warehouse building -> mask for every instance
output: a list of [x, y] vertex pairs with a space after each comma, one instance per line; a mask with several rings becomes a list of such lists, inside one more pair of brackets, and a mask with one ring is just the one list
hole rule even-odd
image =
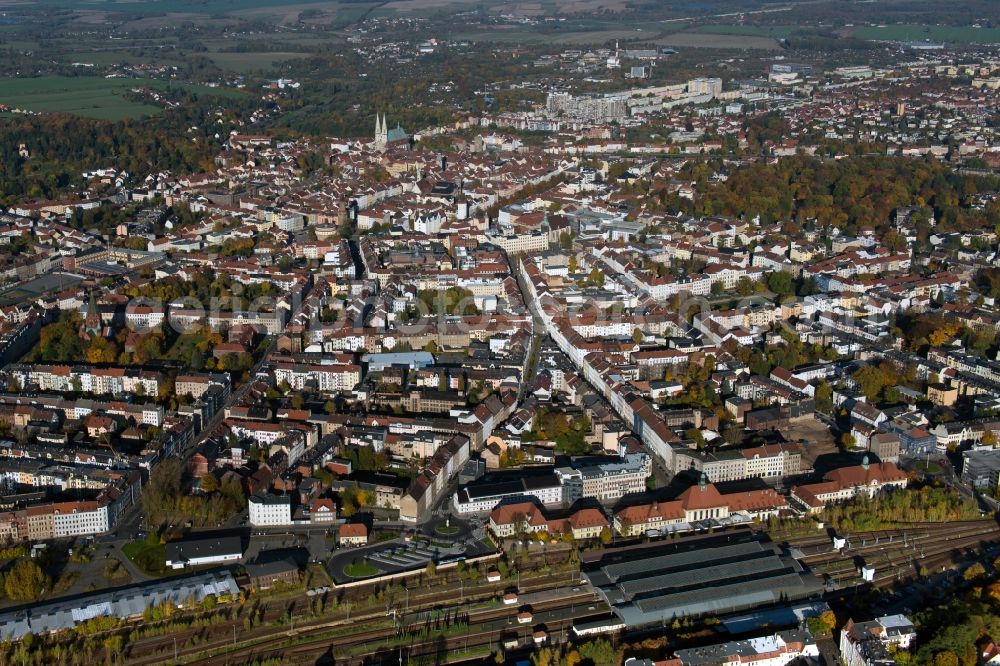
[[98, 617], [135, 618], [141, 617], [146, 609], [169, 602], [182, 609], [191, 599], [196, 603], [211, 595], [217, 598], [237, 598], [240, 590], [232, 574], [226, 570], [144, 583], [102, 592], [48, 602], [38, 602], [28, 607], [0, 613], [0, 640], [17, 640], [29, 633], [40, 635], [73, 628], [79, 623]]

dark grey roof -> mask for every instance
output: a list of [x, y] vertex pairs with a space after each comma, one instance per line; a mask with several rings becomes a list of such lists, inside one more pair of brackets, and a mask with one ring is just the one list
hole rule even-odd
[[709, 536], [693, 537], [655, 545], [610, 549], [601, 553], [597, 560], [585, 565], [583, 574], [628, 626], [644, 626], [685, 616], [717, 615], [776, 604], [783, 601], [804, 599], [820, 594], [821, 582], [809, 573], [792, 557], [783, 554], [763, 535], [757, 535], [747, 530], [737, 530]]
[[241, 537], [237, 536], [193, 539], [167, 543], [165, 549], [167, 562], [183, 562], [198, 558], [236, 554], [242, 556], [243, 552]]
[[294, 561], [289, 558], [277, 560], [249, 563], [244, 567], [248, 576], [252, 578], [257, 578], [282, 574], [292, 571], [298, 571], [299, 567]]

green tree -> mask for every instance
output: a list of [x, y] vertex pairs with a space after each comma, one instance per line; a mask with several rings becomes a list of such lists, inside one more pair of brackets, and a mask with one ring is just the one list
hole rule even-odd
[[981, 563], [977, 562], [969, 566], [963, 573], [963, 577], [966, 581], [973, 582], [979, 581], [985, 578], [986, 571], [984, 567]]
[[826, 414], [831, 414], [833, 409], [833, 391], [831, 385], [825, 380], [816, 388], [814, 397], [816, 410]]
[[768, 277], [767, 282], [768, 289], [779, 295], [791, 295], [795, 293], [795, 282], [794, 278], [790, 273], [783, 271], [778, 271], [773, 273]]
[[590, 663], [596, 666], [618, 666], [622, 660], [622, 651], [615, 649], [611, 642], [602, 638], [580, 644], [577, 648], [582, 663]]
[[598, 268], [595, 267], [591, 269], [586, 280], [586, 285], [601, 288], [604, 286], [606, 277], [604, 273]]
[[217, 478], [213, 473], [209, 472], [200, 478], [200, 487], [203, 492], [208, 493], [213, 493], [219, 490], [219, 483]]
[[886, 374], [880, 368], [870, 365], [866, 365], [853, 374], [852, 379], [857, 383], [858, 387], [866, 397], [868, 401], [873, 403], [877, 401], [883, 389], [888, 383]]
[[933, 661], [934, 666], [959, 666], [959, 660], [957, 655], [953, 652], [949, 650], [944, 650], [936, 654]]
[[4, 591], [9, 598], [16, 601], [35, 601], [39, 599], [44, 591], [52, 589], [52, 578], [43, 571], [37, 563], [29, 558], [21, 557], [4, 576]]

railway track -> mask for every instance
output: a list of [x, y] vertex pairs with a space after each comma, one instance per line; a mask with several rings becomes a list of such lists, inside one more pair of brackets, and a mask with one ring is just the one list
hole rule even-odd
[[[333, 636], [322, 627], [312, 627], [302, 630], [280, 633], [270, 632], [269, 639], [262, 643], [236, 647], [216, 655], [200, 656], [214, 647], [206, 643], [191, 649], [189, 659], [180, 654], [180, 663], [208, 666], [232, 666], [255, 660], [280, 658], [291, 664], [308, 663], [328, 653], [338, 656], [338, 663], [350, 663], [342, 659], [348, 656], [352, 663], [363, 663], [366, 657], [391, 649], [404, 649], [414, 656], [413, 649], [440, 649], [442, 642], [461, 641], [471, 647], [480, 647], [490, 642], [498, 642], [500, 636], [517, 628], [523, 630], [531, 625], [520, 625], [513, 621], [522, 607], [512, 606], [476, 611], [460, 617], [461, 623], [453, 626], [450, 630], [421, 632], [422, 624], [385, 627]], [[582, 612], [585, 603], [594, 599], [592, 594], [583, 592], [532, 604], [532, 613], [563, 610], [580, 604]], [[566, 630], [573, 620], [568, 619], [553, 622], [549, 630]], [[509, 620], [503, 627], [494, 628], [486, 626], [504, 620]], [[217, 649], [224, 649], [227, 643], [223, 640]], [[466, 632], [461, 631], [460, 626], [466, 626]]]
[[[850, 531], [837, 535], [849, 540], [851, 548], [872, 546], [901, 539], [922, 538], [927, 535], [938, 536], [944, 531], [953, 532], [968, 532], [998, 530], [997, 522], [990, 520], [973, 520], [944, 523], [923, 523], [887, 529], [864, 531]], [[807, 559], [833, 552], [831, 537], [826, 532], [777, 541], [797, 550]]]
[[833, 550], [832, 543], [829, 539], [823, 547], [815, 547], [811, 552], [799, 551], [804, 553], [801, 561], [807, 564], [827, 559], [831, 554], [845, 555], [844, 554], [858, 555], [901, 547], [912, 547], [920, 544], [986, 534], [993, 534], [1000, 539], [1000, 529], [992, 522], [979, 521], [973, 524], [960, 524], [939, 529], [934, 531], [901, 529], [858, 534], [848, 537], [848, 547], [842, 552]]
[[[173, 663], [231, 666], [269, 658], [282, 658], [288, 663], [311, 663], [324, 655], [337, 657], [337, 663], [377, 663], [390, 648], [415, 659], [439, 655], [443, 645], [451, 650], [459, 645], [474, 649], [496, 644], [512, 627], [530, 631], [530, 626], [511, 623], [520, 606], [476, 608], [484, 600], [497, 598], [513, 581], [463, 583], [456, 573], [435, 578], [435, 589], [413, 584], [415, 577], [390, 583], [332, 590], [319, 598], [300, 597], [265, 602], [256, 628], [244, 630], [242, 616], [224, 623], [135, 640], [126, 647], [126, 663], [148, 666]], [[826, 532], [787, 539], [784, 544], [801, 552], [801, 560], [815, 572], [844, 589], [863, 582], [857, 568], [861, 562], [876, 569], [873, 585], [883, 588], [926, 569], [931, 571], [954, 562], [960, 553], [1000, 542], [1000, 528], [995, 521], [980, 520], [935, 524], [916, 524], [897, 528], [845, 533], [849, 547], [836, 552]], [[279, 625], [276, 621], [287, 613], [303, 614], [305, 606], [318, 600], [325, 605], [366, 605], [365, 609], [349, 616], [328, 612], [326, 616]], [[575, 572], [563, 571], [536, 577], [527, 574], [520, 582], [519, 594], [577, 585]], [[460, 618], [459, 629], [436, 627], [423, 631], [428, 610], [456, 608]], [[587, 592], [538, 603], [536, 611], [565, 609], [594, 597]], [[362, 602], [377, 590], [391, 591], [384, 608]], [[543, 556], [526, 557], [520, 564], [521, 572], [541, 569]], [[568, 629], [571, 619], [545, 626], [550, 632]], [[411, 617], [402, 628], [397, 625], [396, 614], [405, 614]], [[506, 619], [503, 627], [493, 626]], [[460, 594], [463, 604], [456, 606]]]
[[858, 570], [862, 564], [876, 569], [872, 584], [878, 587], [888, 586], [903, 578], [918, 575], [922, 569], [931, 570], [954, 563], [970, 550], [980, 550], [989, 545], [1000, 543], [1000, 529], [994, 521], [964, 521], [942, 525], [924, 525], [916, 527], [850, 534], [848, 547], [841, 551], [833, 550], [831, 542], [827, 540], [822, 545], [814, 538], [789, 544], [803, 552], [802, 562], [831, 582], [841, 586], [863, 583]]
[[[448, 655], [454, 655], [478, 648], [486, 648], [492, 651], [500, 647], [504, 640], [513, 634], [510, 629], [482, 629], [463, 634], [433, 636], [417, 639], [407, 643], [380, 646], [376, 645], [349, 656], [340, 656], [337, 663], [352, 666], [372, 666], [379, 664], [418, 663], [422, 660], [427, 660], [431, 663], [446, 663]], [[336, 655], [332, 648], [308, 645], [290, 648], [277, 654], [289, 664], [313, 663], [328, 654]], [[547, 636], [566, 634], [573, 623], [568, 620], [547, 623]], [[235, 662], [214, 662], [208, 666], [236, 666]], [[519, 641], [519, 647], [534, 642], [527, 636]], [[267, 658], [267, 654], [255, 655], [254, 659]]]
[[[246, 645], [252, 650], [259, 644], [266, 644], [278, 635], [299, 639], [320, 635], [332, 645], [355, 644], [362, 638], [391, 636], [397, 629], [387, 626], [379, 627], [364, 634], [349, 629], [386, 621], [391, 611], [404, 615], [405, 601], [401, 595], [387, 601], [386, 607], [340, 618], [305, 619], [300, 622], [291, 621], [286, 628], [274, 626], [275, 621], [289, 611], [289, 604], [273, 603], [261, 609], [262, 619], [257, 620], [258, 626], [248, 631], [244, 627], [242, 618], [231, 620], [211, 626], [172, 632], [166, 635], [142, 638], [127, 644], [125, 652], [128, 663], [139, 665], [161, 664], [165, 657], [183, 662], [182, 657], [232, 647], [235, 651]], [[463, 604], [456, 609], [472, 623], [487, 622], [516, 615], [519, 605], [490, 608], [474, 608], [486, 600], [496, 599], [508, 586], [500, 582], [466, 589]], [[407, 614], [416, 615], [444, 607], [456, 607], [458, 590], [448, 590], [410, 595]], [[557, 589], [568, 584], [572, 579], [561, 572], [555, 575], [523, 581], [519, 592], [522, 596], [534, 592]], [[564, 605], [581, 604], [594, 598], [590, 592], [570, 593], [555, 601], [544, 601], [537, 604], [540, 610], [547, 610], [554, 602]], [[343, 637], [333, 636], [336, 632], [345, 632]]]
[[[387, 605], [406, 607], [410, 611], [430, 610], [439, 606], [454, 606], [458, 598], [467, 606], [495, 598], [516, 584], [509, 580], [492, 583], [485, 581], [478, 583], [461, 582], [457, 572], [441, 573], [435, 580], [434, 589], [412, 585], [412, 578], [385, 584], [374, 582], [370, 585], [348, 588], [332, 589], [324, 595], [310, 598], [304, 594], [292, 597], [262, 602], [255, 628], [248, 631], [243, 624], [244, 613], [237, 619], [199, 628], [172, 632], [161, 636], [147, 636], [129, 642], [124, 650], [130, 664], [161, 664], [165, 655], [172, 657], [183, 652], [216, 648], [261, 639], [275, 632], [274, 623], [284, 615], [301, 616], [316, 600], [328, 608], [332, 604], [350, 609], [339, 617], [331, 617], [336, 612], [326, 611], [326, 617], [296, 620], [294, 625], [303, 629], [313, 627], [333, 630], [342, 626], [369, 623], [386, 617], [386, 607], [371, 607], [367, 598], [376, 588], [393, 590]], [[526, 556], [520, 563], [521, 570], [529, 573], [518, 579], [518, 590], [521, 595], [576, 583], [579, 575], [574, 571], [560, 572], [539, 576], [532, 574], [556, 558], [551, 553]], [[408, 594], [398, 591], [406, 583], [411, 583]], [[358, 605], [368, 607], [365, 611], [351, 612]], [[197, 640], [197, 646], [188, 645]]]

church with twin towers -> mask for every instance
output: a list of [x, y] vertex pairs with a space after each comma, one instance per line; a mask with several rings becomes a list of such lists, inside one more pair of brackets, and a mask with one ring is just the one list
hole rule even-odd
[[404, 144], [409, 145], [410, 137], [397, 122], [397, 126], [389, 130], [385, 114], [380, 115], [376, 112], [375, 137], [375, 149], [379, 152], [385, 152], [390, 146]]

